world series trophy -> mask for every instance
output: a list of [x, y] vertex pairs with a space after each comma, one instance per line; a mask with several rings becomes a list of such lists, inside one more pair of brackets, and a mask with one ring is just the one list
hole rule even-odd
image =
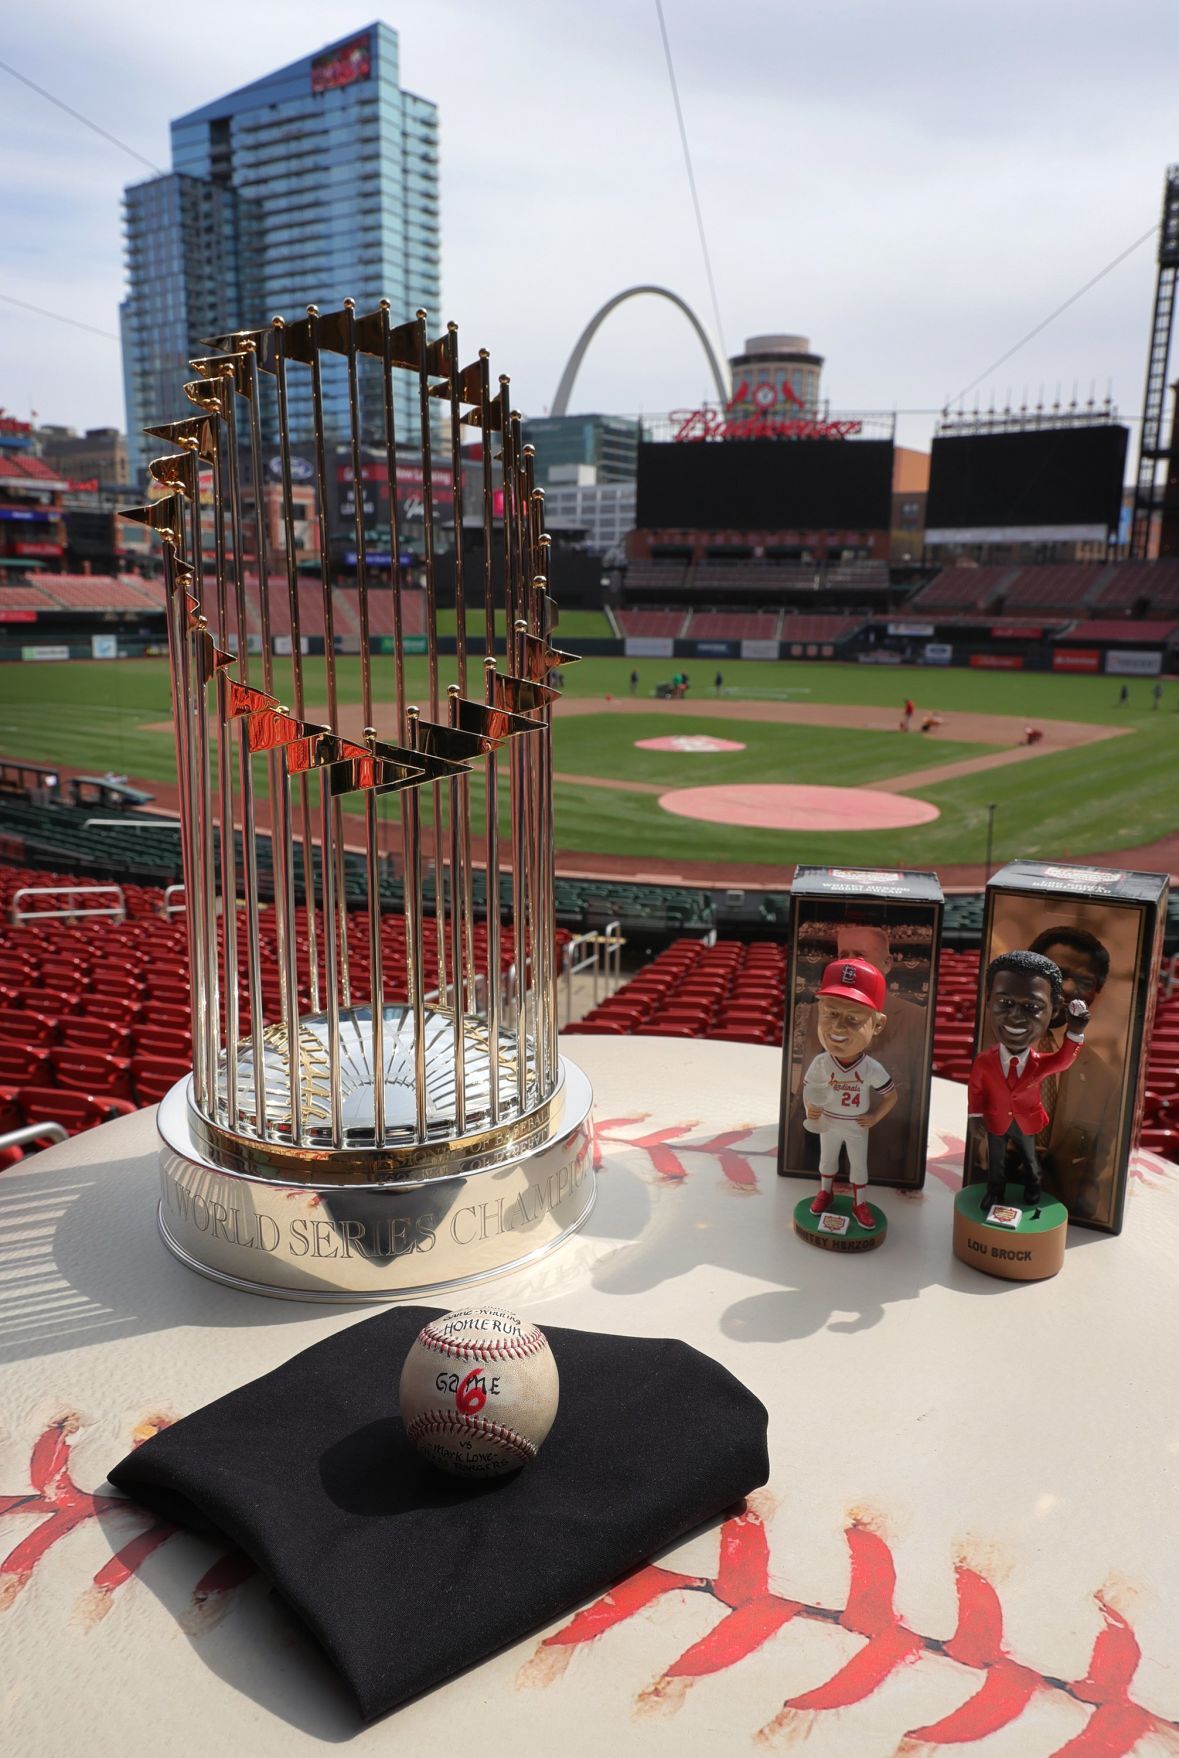
[[[488, 353], [461, 367], [456, 324], [431, 340], [425, 312], [394, 326], [387, 301], [365, 316], [347, 299], [341, 310], [214, 338], [184, 390], [196, 413], [146, 430], [177, 449], [149, 465], [161, 497], [124, 513], [162, 538], [192, 994], [193, 1070], [161, 1102], [161, 1236], [187, 1265], [231, 1286], [293, 1298], [345, 1301], [386, 1299], [470, 1284], [550, 1252], [584, 1221], [594, 1201], [589, 1082], [558, 1053], [552, 807], [552, 673], [573, 659], [553, 646], [543, 499], [504, 376], [493, 393]], [[329, 374], [346, 375], [355, 529], [361, 727], [342, 725], [326, 500], [325, 356]], [[362, 409], [380, 412], [388, 487], [393, 662], [379, 679], [362, 486]], [[415, 706], [405, 681], [406, 619], [396, 482], [409, 439], [421, 474], [427, 700]], [[292, 482], [292, 406], [306, 410], [318, 502], [324, 669], [303, 638]], [[439, 401], [449, 418], [456, 640], [454, 681], [441, 692], [432, 431]], [[481, 665], [468, 651], [462, 510], [464, 428], [481, 438], [483, 651]], [[381, 914], [381, 799], [397, 804], [404, 873], [404, 980], [393, 981]], [[476, 961], [471, 785], [481, 783], [487, 875], [486, 953]], [[365, 914], [348, 919], [345, 805], [363, 858]], [[268, 531], [262, 449], [278, 447], [282, 544]], [[262, 897], [257, 803], [264, 790], [270, 805], [274, 905]], [[496, 604], [493, 460], [502, 464], [502, 603]], [[290, 688], [275, 675], [279, 594], [290, 621]], [[501, 800], [506, 773], [510, 911], [500, 912]], [[413, 434], [398, 433], [395, 391], [409, 383]], [[423, 877], [430, 860], [436, 876], [432, 914]], [[308, 718], [308, 702], [324, 702], [323, 723]], [[261, 639], [251, 654], [251, 616]]]

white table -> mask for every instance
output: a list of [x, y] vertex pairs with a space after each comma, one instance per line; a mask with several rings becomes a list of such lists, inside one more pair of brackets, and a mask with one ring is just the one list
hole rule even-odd
[[[155, 1138], [151, 1112], [80, 1137], [0, 1176], [0, 1583], [0, 1729], [12, 1758], [211, 1752], [291, 1757], [349, 1739], [355, 1751], [444, 1758], [475, 1745], [498, 1754], [739, 1754], [790, 1749], [805, 1732], [807, 1758], [888, 1758], [915, 1729], [937, 1751], [982, 1728], [967, 1757], [1047, 1758], [1089, 1726], [1088, 1754], [1179, 1748], [1179, 1295], [1179, 1171], [1148, 1155], [1138, 1157], [1125, 1234], [1116, 1240], [1073, 1230], [1062, 1276], [1042, 1285], [1003, 1284], [951, 1258], [951, 1194], [959, 1179], [964, 1089], [935, 1082], [930, 1176], [921, 1197], [874, 1191], [891, 1220], [883, 1249], [846, 1260], [813, 1250], [792, 1235], [791, 1208], [808, 1186], [773, 1173], [779, 1058], [773, 1050], [672, 1040], [566, 1039], [595, 1084], [602, 1157], [599, 1202], [582, 1235], [537, 1268], [488, 1284], [488, 1294], [544, 1322], [683, 1338], [732, 1368], [770, 1407], [772, 1480], [743, 1517], [691, 1539], [577, 1623], [567, 1619], [369, 1728], [360, 1728], [348, 1695], [263, 1582], [210, 1545], [89, 1495], [135, 1438], [246, 1381], [369, 1310], [313, 1308], [234, 1293], [190, 1274], [166, 1254], [155, 1233]], [[692, 1412], [674, 1417], [691, 1446]]]

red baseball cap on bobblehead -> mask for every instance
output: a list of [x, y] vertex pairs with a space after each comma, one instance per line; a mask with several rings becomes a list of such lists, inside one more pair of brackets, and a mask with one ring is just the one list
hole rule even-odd
[[877, 1011], [883, 1011], [886, 998], [886, 982], [882, 973], [867, 960], [856, 958], [831, 961], [825, 968], [821, 985], [816, 993], [820, 996], [833, 996], [860, 1003]]

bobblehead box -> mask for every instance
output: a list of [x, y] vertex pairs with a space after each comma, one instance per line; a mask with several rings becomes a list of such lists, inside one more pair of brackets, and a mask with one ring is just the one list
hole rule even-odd
[[[819, 1041], [819, 991], [832, 961], [864, 959], [877, 968], [884, 980], [883, 1024], [851, 1072], [867, 1070], [868, 1083], [880, 1094], [882, 1073], [889, 1078], [898, 1096], [890, 1111], [868, 1130], [868, 1183], [916, 1190], [924, 1183], [938, 959], [942, 931], [943, 895], [935, 873], [799, 866], [791, 890], [790, 955], [785, 1017], [778, 1153], [778, 1175], [818, 1177], [820, 1147], [818, 1131], [809, 1126], [803, 1090], [808, 1072], [827, 1048]], [[866, 1108], [873, 1109], [880, 1101], [869, 1095]]]
[[[987, 885], [974, 1048], [976, 1059], [997, 1043], [988, 1009], [987, 968], [996, 957], [1015, 950], [1039, 953], [1057, 965], [1062, 973], [1062, 999], [1034, 1045], [1037, 1057], [1051, 1056], [1068, 1042], [1068, 1003], [1078, 998], [1090, 1010], [1083, 1043], [1064, 1072], [1046, 1075], [1038, 1088], [1043, 1121], [1034, 1139], [1044, 1188], [1066, 1206], [1071, 1223], [1114, 1234], [1121, 1231], [1131, 1151], [1141, 1125], [1147, 1052], [1157, 992], [1169, 883], [1166, 875], [1019, 860], [1004, 866]], [[964, 1183], [986, 1178], [986, 1152], [980, 1128], [968, 1128]]]

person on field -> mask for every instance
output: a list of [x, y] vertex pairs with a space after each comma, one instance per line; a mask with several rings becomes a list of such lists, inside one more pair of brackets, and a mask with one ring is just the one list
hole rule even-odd
[[723, 687], [723, 676], [719, 670], [715, 675], [714, 686], [717, 696], [721, 695]]
[[636, 694], [639, 686], [639, 675], [636, 669], [632, 669], [629, 682], [630, 686], [630, 693], [632, 696]]
[[915, 704], [911, 698], [906, 698], [903, 705], [903, 715], [901, 725], [901, 730], [907, 732], [911, 730], [912, 721], [915, 713]]
[[1157, 711], [1160, 706], [1163, 694], [1163, 686], [1161, 680], [1155, 682], [1152, 692], [1153, 698], [1153, 709]]
[[1128, 705], [1130, 698], [1129, 684], [1123, 683], [1120, 692], [1118, 700], [1118, 704], [1122, 706]]

